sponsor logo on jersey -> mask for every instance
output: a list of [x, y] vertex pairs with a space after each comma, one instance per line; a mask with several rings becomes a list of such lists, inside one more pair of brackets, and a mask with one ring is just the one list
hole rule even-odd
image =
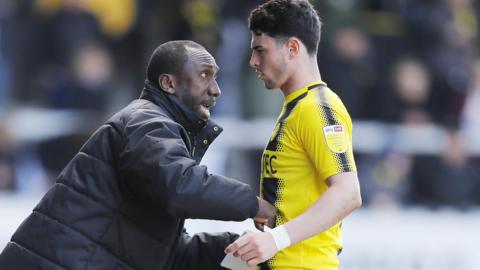
[[323, 128], [323, 130], [327, 144], [327, 145], [332, 152], [337, 153], [343, 153], [347, 151], [348, 147], [347, 139], [343, 125], [331, 125]]

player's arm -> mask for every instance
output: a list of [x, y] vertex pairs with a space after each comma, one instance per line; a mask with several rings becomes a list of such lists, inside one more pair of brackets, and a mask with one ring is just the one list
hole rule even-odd
[[360, 207], [362, 203], [358, 178], [356, 172], [345, 172], [329, 177], [326, 181], [329, 186], [328, 190], [309, 208], [303, 213], [294, 219], [284, 225], [292, 244], [300, 242], [313, 236], [319, 234], [333, 226], [350, 214], [354, 210]]
[[[359, 181], [357, 176], [352, 147], [352, 124], [347, 112], [340, 108], [336, 109], [327, 104], [319, 107], [313, 107], [305, 106], [311, 113], [306, 112], [301, 115], [307, 115], [307, 119], [299, 124], [297, 131], [312, 162], [320, 177], [319, 181], [325, 181], [328, 187], [321, 197], [303, 213], [284, 225], [292, 244], [299, 242], [321, 233], [339, 222], [354, 210], [361, 206], [361, 199]], [[318, 123], [321, 123], [320, 129]]]
[[251, 266], [261, 263], [271, 258], [281, 249], [319, 234], [333, 226], [339, 222], [354, 210], [362, 205], [359, 184], [356, 172], [345, 172], [330, 177], [326, 180], [329, 188], [315, 203], [302, 214], [281, 226], [276, 228], [271, 232], [259, 232], [247, 234], [241, 237], [224, 250], [228, 253], [234, 252], [234, 255], [239, 256]]

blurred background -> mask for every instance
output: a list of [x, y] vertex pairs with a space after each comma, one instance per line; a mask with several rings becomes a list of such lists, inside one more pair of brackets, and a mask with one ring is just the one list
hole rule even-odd
[[[342, 98], [354, 121], [354, 147], [365, 206], [344, 221], [345, 247], [341, 257], [342, 269], [437, 269], [480, 269], [480, 250], [477, 243], [480, 239], [480, 109], [480, 2], [473, 0], [311, 0], [319, 11], [323, 24], [318, 60], [323, 80]], [[159, 44], [172, 39], [191, 39], [204, 45], [215, 57], [220, 68], [219, 79], [222, 95], [214, 109], [213, 118], [226, 129], [211, 147], [203, 161], [212, 172], [226, 174], [258, 187], [261, 154], [284, 100], [279, 91], [267, 91], [249, 67], [250, 35], [245, 22], [249, 12], [263, 0], [188, 0], [172, 1], [150, 0], [0, 0], [0, 250], [4, 247], [13, 232], [55, 180], [57, 175], [95, 129], [112, 114], [138, 96], [143, 86], [147, 61], [151, 53]], [[227, 230], [240, 232], [251, 227], [251, 222], [235, 223], [190, 220], [187, 224], [190, 232]]]

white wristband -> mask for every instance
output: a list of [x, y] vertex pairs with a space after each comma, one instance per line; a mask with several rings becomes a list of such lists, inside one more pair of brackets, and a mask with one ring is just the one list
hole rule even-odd
[[291, 241], [289, 236], [288, 233], [283, 225], [276, 227], [268, 231], [273, 237], [275, 243], [278, 251], [279, 251], [291, 245]]

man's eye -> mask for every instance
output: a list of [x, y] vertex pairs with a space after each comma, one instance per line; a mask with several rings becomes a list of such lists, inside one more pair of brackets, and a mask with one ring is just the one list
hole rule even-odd
[[202, 78], [207, 78], [208, 77], [208, 73], [206, 72], [202, 72], [201, 75]]

